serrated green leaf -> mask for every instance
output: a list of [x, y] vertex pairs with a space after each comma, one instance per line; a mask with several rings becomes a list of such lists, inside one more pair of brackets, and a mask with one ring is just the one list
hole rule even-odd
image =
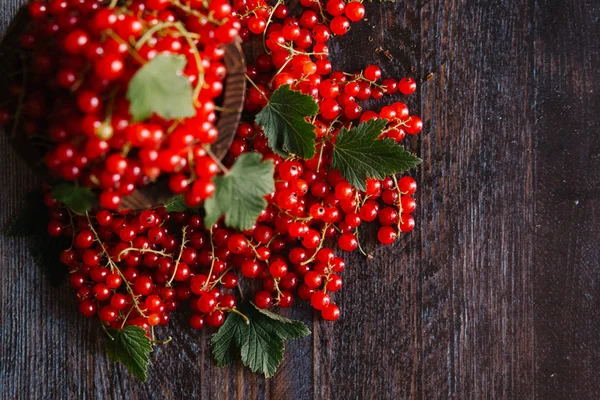
[[187, 210], [188, 208], [185, 203], [183, 195], [177, 195], [167, 201], [164, 205], [165, 208], [167, 212], [182, 212]]
[[213, 335], [211, 342], [213, 354], [219, 366], [227, 365], [234, 359], [235, 354], [239, 352], [243, 364], [254, 372], [261, 373], [268, 377], [274, 374], [282, 361], [284, 353], [285, 340], [294, 339], [304, 337], [312, 333], [302, 322], [290, 320], [268, 311], [262, 310], [250, 303], [245, 303], [238, 308], [249, 320], [248, 325], [240, 315], [230, 312], [222, 327]]
[[255, 117], [256, 124], [262, 127], [270, 148], [276, 153], [284, 157], [292, 154], [302, 158], [309, 159], [315, 155], [316, 149], [315, 141], [316, 137], [314, 125], [306, 121], [306, 118], [318, 114], [319, 106], [310, 95], [306, 95], [296, 91], [292, 91], [289, 85], [283, 85], [272, 94], [268, 104]]
[[332, 165], [335, 169], [339, 169], [343, 177], [352, 185], [360, 190], [366, 190], [366, 179], [371, 178], [383, 179], [393, 174], [403, 172], [420, 164], [422, 160], [407, 151], [401, 146], [397, 145], [393, 139], [378, 139], [386, 125], [387, 121], [383, 119], [372, 119], [349, 130], [343, 127], [338, 134], [332, 153]]
[[205, 213], [205, 226], [210, 226], [217, 222], [221, 216], [225, 214], [225, 224], [230, 227], [242, 230], [250, 229], [268, 203], [263, 198], [274, 190], [274, 165], [270, 160], [262, 162], [262, 155], [254, 151], [240, 155], [227, 174], [214, 177], [216, 192], [204, 203]]
[[129, 372], [145, 383], [147, 379], [147, 370], [149, 362], [148, 354], [152, 352], [153, 348], [150, 340], [146, 335], [146, 331], [140, 327], [131, 325], [121, 329], [107, 329], [111, 337], [106, 338], [105, 348], [110, 359], [114, 362], [120, 362], [125, 365]]
[[82, 214], [91, 209], [97, 200], [90, 188], [76, 186], [66, 183], [61, 183], [56, 185], [52, 189], [52, 196], [58, 201], [76, 213]]
[[187, 62], [185, 56], [160, 54], [140, 68], [131, 79], [126, 96], [130, 103], [130, 112], [134, 122], [142, 121], [150, 117], [154, 113], [165, 119], [189, 118], [197, 114], [193, 102], [193, 91], [190, 81], [181, 74]]
[[27, 246], [32, 257], [36, 265], [41, 268], [43, 272], [53, 285], [58, 285], [68, 273], [68, 269], [60, 262], [60, 253], [69, 247], [72, 241], [68, 238], [63, 236], [57, 238], [50, 237], [47, 233], [47, 226], [50, 220], [48, 211], [43, 199], [43, 194], [38, 190], [27, 195], [24, 204], [19, 213], [5, 228], [6, 236], [26, 239]]
[[238, 314], [230, 313], [225, 322], [213, 336], [211, 340], [213, 355], [219, 367], [222, 367], [229, 364], [234, 361], [236, 353], [236, 337], [241, 337], [244, 333], [238, 330], [244, 329], [245, 322]]

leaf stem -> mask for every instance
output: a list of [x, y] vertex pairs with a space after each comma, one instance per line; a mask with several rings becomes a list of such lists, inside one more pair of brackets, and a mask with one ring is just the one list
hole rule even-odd
[[250, 323], [250, 321], [247, 316], [246, 316], [234, 307], [234, 308], [229, 309], [229, 311], [234, 313], [235, 314], [239, 315], [244, 321], [246, 325], [249, 325]]
[[114, 341], [115, 339], [108, 331], [106, 328], [105, 324], [103, 323], [100, 324], [102, 328], [106, 334], [110, 339]]

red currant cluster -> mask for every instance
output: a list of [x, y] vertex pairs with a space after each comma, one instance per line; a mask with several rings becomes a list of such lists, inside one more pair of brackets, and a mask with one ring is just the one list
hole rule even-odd
[[[176, 0], [127, 1], [124, 6], [108, 7], [98, 0], [37, 0], [30, 3], [30, 12], [36, 22], [21, 40], [24, 47], [33, 50], [31, 88], [22, 105], [28, 118], [22, 127], [27, 135], [39, 135], [41, 126], [49, 126], [47, 137], [56, 145], [45, 158], [54, 175], [102, 190], [99, 212], [77, 216], [46, 194], [51, 220], [47, 230], [50, 235], [72, 237], [74, 245], [60, 256], [71, 272], [70, 281], [80, 301], [80, 311], [87, 316], [97, 315], [113, 328], [131, 324], [146, 328], [169, 322], [169, 314], [186, 302], [191, 310], [190, 325], [196, 329], [222, 326], [227, 312], [236, 312], [237, 290], [243, 277], [259, 283], [252, 299], [259, 308], [290, 307], [297, 296], [319, 310], [324, 320], [338, 320], [340, 312], [331, 295], [341, 289], [344, 260], [333, 252], [332, 244], [347, 252], [361, 250], [357, 232], [363, 222], [379, 221], [378, 241], [391, 245], [401, 233], [413, 230], [416, 182], [409, 176], [367, 180], [365, 191], [355, 189], [331, 164], [333, 147], [340, 130], [375, 118], [387, 121], [381, 137], [397, 141], [420, 132], [423, 124], [402, 102], [394, 102], [376, 111], [364, 111], [358, 102], [399, 92], [407, 96], [417, 89], [413, 78], [382, 79], [382, 70], [374, 64], [355, 74], [332, 70], [326, 43], [332, 35], [345, 35], [352, 23], [363, 19], [365, 10], [361, 2], [300, 0], [304, 8], [298, 17], [290, 15], [282, 0], [271, 6], [261, 0], [236, 0], [233, 7], [224, 1]], [[184, 194], [187, 205], [198, 206], [216, 190], [210, 179], [223, 167], [202, 146], [216, 139], [214, 99], [221, 93], [224, 71], [222, 43], [230, 42], [238, 32], [245, 41], [264, 41], [264, 50], [246, 70], [250, 85], [244, 107], [250, 117], [267, 107], [270, 95], [283, 84], [312, 97], [319, 106], [319, 113], [310, 122], [315, 126], [316, 154], [312, 159], [284, 158], [272, 151], [261, 127], [249, 122], [242, 123], [223, 163], [230, 166], [243, 153], [256, 150], [275, 165], [275, 191], [266, 197], [268, 204], [251, 229], [242, 232], [226, 227], [223, 221], [205, 227], [200, 216], [190, 212], [167, 212], [164, 208], [115, 212], [120, 197], [168, 172], [171, 191]], [[197, 117], [174, 124], [154, 116], [145, 123], [132, 123], [123, 90], [141, 63], [162, 52], [182, 54], [189, 60], [184, 74], [198, 89]], [[0, 122], [11, 118], [0, 112]], [[22, 93], [23, 87], [14, 86], [15, 93]]]
[[[15, 83], [11, 89], [15, 96], [22, 96], [21, 106], [13, 112], [21, 117], [20, 129], [25, 135], [46, 141], [50, 150], [46, 153], [45, 162], [52, 176], [100, 190], [100, 206], [116, 210], [122, 197], [168, 173], [172, 192], [185, 194], [189, 205], [197, 206], [214, 192], [212, 177], [216, 172], [202, 145], [211, 143], [217, 138], [215, 99], [221, 95], [226, 71], [222, 60], [224, 53], [222, 44], [231, 42], [237, 34], [240, 26], [230, 5], [226, 0], [201, 1], [197, 0], [139, 0], [108, 4], [105, 0], [35, 0], [29, 3], [29, 13], [32, 21], [21, 38], [21, 46], [28, 52], [24, 68], [27, 72], [27, 87]], [[142, 122], [132, 123], [126, 91], [133, 76], [145, 63], [161, 53], [184, 56], [187, 60], [184, 75], [195, 88], [194, 97], [196, 116], [183, 121], [166, 120], [156, 115]], [[4, 110], [0, 115], [0, 122], [8, 123], [11, 114]]]

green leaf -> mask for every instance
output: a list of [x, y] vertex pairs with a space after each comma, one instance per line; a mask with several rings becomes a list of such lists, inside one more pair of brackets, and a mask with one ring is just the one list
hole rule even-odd
[[274, 165], [270, 160], [262, 162], [262, 155], [253, 151], [240, 155], [227, 174], [215, 176], [214, 181], [216, 192], [204, 202], [205, 213], [205, 226], [210, 226], [217, 222], [221, 216], [225, 214], [225, 224], [230, 227], [242, 230], [250, 229], [256, 221], [263, 209], [267, 206], [267, 201], [263, 198], [274, 190]]
[[90, 210], [96, 201], [96, 197], [90, 188], [74, 186], [74, 185], [66, 183], [61, 183], [56, 185], [52, 189], [52, 195], [58, 202], [62, 203], [67, 207], [76, 213], [82, 214]]
[[183, 195], [177, 195], [170, 199], [164, 204], [166, 211], [170, 213], [173, 212], [182, 212], [187, 210], [188, 208], [185, 203]]
[[30, 253], [33, 258], [36, 265], [41, 268], [45, 275], [53, 285], [57, 285], [65, 278], [68, 273], [68, 269], [60, 262], [60, 255], [62, 251], [70, 246], [71, 242], [69, 238], [62, 236], [58, 238], [50, 237], [47, 233], [47, 226], [50, 220], [48, 210], [43, 200], [43, 194], [38, 190], [27, 195], [25, 202], [19, 213], [5, 228], [5, 232], [8, 237], [25, 238]]
[[160, 54], [140, 68], [131, 79], [126, 96], [130, 103], [130, 111], [134, 122], [144, 121], [155, 113], [165, 119], [172, 119], [193, 117], [196, 113], [193, 101], [193, 91], [190, 81], [182, 75], [182, 71], [187, 62], [185, 56]]
[[319, 106], [310, 95], [306, 95], [296, 91], [292, 91], [289, 85], [283, 85], [273, 93], [267, 105], [261, 112], [257, 114], [255, 120], [257, 124], [262, 127], [270, 148], [276, 153], [284, 157], [292, 154], [302, 158], [309, 159], [315, 155], [316, 149], [315, 141], [316, 137], [314, 125], [306, 121], [306, 118], [318, 114]]
[[108, 328], [109, 337], [106, 339], [105, 348], [110, 359], [114, 362], [120, 362], [124, 364], [129, 371], [140, 380], [144, 382], [147, 380], [147, 369], [149, 362], [148, 354], [152, 352], [153, 348], [150, 340], [146, 335], [146, 331], [140, 327], [131, 325], [121, 329]]
[[383, 179], [387, 176], [406, 171], [420, 164], [423, 161], [407, 151], [401, 146], [397, 145], [393, 139], [378, 139], [386, 125], [387, 121], [383, 119], [372, 119], [351, 129], [342, 128], [337, 137], [332, 154], [332, 166], [340, 171], [343, 177], [352, 185], [361, 190], [365, 190], [367, 178]]
[[288, 319], [268, 311], [259, 309], [251, 303], [246, 303], [239, 306], [239, 311], [245, 315], [249, 321], [248, 325], [242, 317], [230, 312], [225, 322], [213, 336], [211, 340], [212, 349], [217, 365], [223, 366], [232, 362], [238, 352], [244, 365], [254, 372], [264, 374], [267, 378], [274, 374], [282, 361], [284, 353], [284, 341], [304, 337], [312, 332], [301, 322]]

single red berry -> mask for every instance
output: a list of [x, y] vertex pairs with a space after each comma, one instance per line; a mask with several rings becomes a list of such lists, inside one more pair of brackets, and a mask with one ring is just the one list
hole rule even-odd
[[335, 321], [339, 319], [340, 313], [339, 307], [333, 303], [331, 303], [324, 307], [321, 314], [324, 320], [331, 321]]
[[214, 310], [209, 314], [205, 316], [205, 319], [207, 324], [212, 327], [220, 327], [225, 322], [225, 318], [224, 313], [220, 310]]
[[407, 194], [408, 195], [414, 194], [415, 193], [417, 189], [417, 184], [413, 177], [407, 176], [403, 176], [398, 182], [398, 187], [402, 194], [403, 195]]
[[350, 233], [344, 233], [338, 237], [338, 245], [342, 250], [350, 252], [354, 251], [358, 246], [358, 241], [355, 235], [354, 235]]
[[117, 319], [118, 315], [118, 311], [112, 307], [110, 306], [105, 306], [99, 310], [99, 317], [101, 321], [106, 322], [108, 323], [113, 322]]
[[96, 303], [90, 300], [83, 300], [79, 305], [79, 310], [84, 316], [88, 317], [92, 317], [96, 313], [97, 309]]
[[326, 292], [318, 291], [311, 295], [311, 303], [312, 307], [318, 310], [322, 310], [327, 306], [330, 304], [330, 299], [329, 294], [328, 296]]
[[255, 298], [255, 303], [259, 308], [266, 309], [271, 307], [273, 301], [272, 297], [270, 293], [266, 291], [260, 291], [256, 293]]
[[213, 311], [217, 305], [217, 300], [213, 293], [204, 293], [198, 300], [197, 305], [197, 309], [201, 312], [205, 313], [209, 313]]
[[359, 21], [363, 19], [365, 15], [365, 8], [363, 4], [358, 1], [354, 1], [347, 3], [344, 12], [347, 18], [351, 21], [355, 22]]
[[407, 77], [409, 78], [402, 78], [398, 83], [398, 88], [400, 92], [406, 95], [409, 95], [415, 92], [417, 87], [416, 82], [413, 78]]
[[396, 240], [397, 236], [397, 232], [395, 227], [389, 226], [384, 226], [379, 229], [377, 236], [379, 241], [379, 242], [385, 245], [388, 245], [392, 243]]

